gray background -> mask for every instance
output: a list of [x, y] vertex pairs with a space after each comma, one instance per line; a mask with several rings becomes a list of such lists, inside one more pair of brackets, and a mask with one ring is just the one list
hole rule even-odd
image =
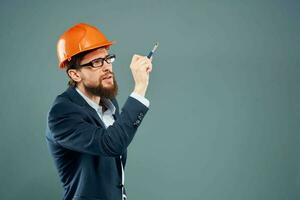
[[0, 151], [0, 198], [4, 200], [27, 199], [41, 199], [46, 200], [61, 199], [63, 193], [54, 164], [47, 148], [44, 135], [47, 112], [55, 97], [66, 89], [67, 78], [65, 72], [57, 68], [56, 43], [59, 36], [68, 28], [78, 22], [90, 23], [101, 29], [109, 39], [118, 41], [111, 50], [118, 55], [114, 68], [120, 88], [118, 99], [121, 107], [133, 89], [133, 81], [129, 67], [131, 56], [135, 53], [146, 55], [156, 41], [160, 41], [160, 46], [154, 59], [149, 88], [146, 97], [151, 101], [150, 109], [129, 148], [128, 160], [126, 172], [126, 183], [129, 200], [184, 200], [221, 200], [300, 200], [299, 147], [300, 111], [299, 100], [300, 71], [299, 66], [300, 5], [298, 1], [156, 1], [79, 0], [61, 1], [22, 1], [2, 0], [0, 8], [1, 38], [1, 70], [0, 77], [1, 105], [0, 118], [1, 128]]

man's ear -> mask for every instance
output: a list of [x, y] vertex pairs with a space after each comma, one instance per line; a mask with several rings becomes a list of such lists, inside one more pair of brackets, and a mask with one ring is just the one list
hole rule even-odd
[[75, 69], [69, 69], [67, 72], [68, 76], [72, 79], [77, 82], [80, 82], [81, 81], [81, 77], [77, 70]]

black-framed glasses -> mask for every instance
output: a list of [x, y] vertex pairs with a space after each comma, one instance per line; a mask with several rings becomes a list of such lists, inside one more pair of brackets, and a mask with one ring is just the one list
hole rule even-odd
[[98, 58], [91, 61], [85, 64], [79, 66], [82, 66], [80, 67], [88, 66], [94, 68], [99, 68], [103, 66], [104, 65], [104, 61], [108, 64], [110, 64], [114, 62], [116, 58], [116, 55], [112, 54], [110, 54], [108, 55], [103, 58]]

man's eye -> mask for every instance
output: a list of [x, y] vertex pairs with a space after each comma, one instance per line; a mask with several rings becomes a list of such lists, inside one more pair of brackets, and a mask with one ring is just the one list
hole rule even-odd
[[96, 65], [97, 66], [102, 64], [102, 60], [100, 59], [95, 60], [93, 61], [93, 65]]

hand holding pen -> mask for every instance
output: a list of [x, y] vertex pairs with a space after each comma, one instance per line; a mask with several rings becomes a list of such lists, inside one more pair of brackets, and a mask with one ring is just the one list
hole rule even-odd
[[152, 59], [153, 55], [156, 50], [158, 46], [158, 44], [157, 42], [151, 52], [147, 56], [133, 55], [132, 60], [130, 66], [135, 83], [135, 85], [134, 92], [135, 92], [144, 97], [148, 86], [149, 80], [149, 75], [152, 70]]

